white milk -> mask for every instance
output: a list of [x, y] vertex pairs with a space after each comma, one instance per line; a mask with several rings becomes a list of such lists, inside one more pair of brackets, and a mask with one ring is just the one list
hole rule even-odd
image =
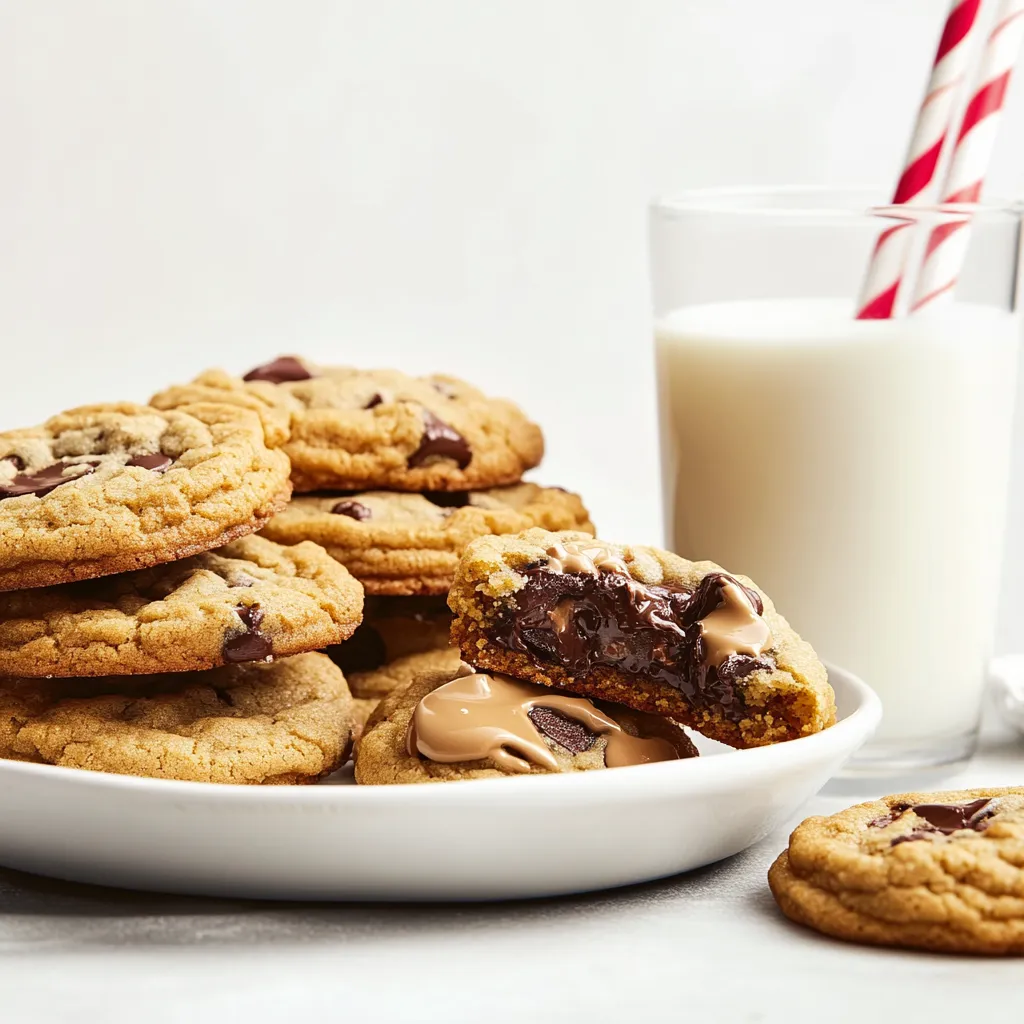
[[893, 321], [855, 321], [848, 301], [781, 299], [680, 308], [657, 324], [657, 345], [669, 546], [687, 557], [712, 559], [755, 580], [821, 656], [860, 674], [881, 696], [885, 708], [878, 741], [922, 741], [962, 735], [975, 727], [994, 628], [1006, 504], [1019, 330], [1018, 317], [994, 308], [958, 304], [934, 314]]

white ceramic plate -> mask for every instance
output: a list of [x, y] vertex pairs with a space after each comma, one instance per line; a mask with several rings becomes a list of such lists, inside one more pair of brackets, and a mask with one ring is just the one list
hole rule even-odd
[[701, 758], [584, 773], [425, 785], [388, 786], [239, 787], [142, 779], [0, 760], [0, 864], [68, 880], [179, 893], [285, 899], [465, 900], [546, 896], [618, 886], [676, 874], [731, 856], [756, 842], [800, 808], [872, 733], [881, 717], [880, 701], [862, 681], [840, 669], [829, 668], [839, 707], [839, 722], [822, 733], [770, 747], [737, 751], [700, 739]]

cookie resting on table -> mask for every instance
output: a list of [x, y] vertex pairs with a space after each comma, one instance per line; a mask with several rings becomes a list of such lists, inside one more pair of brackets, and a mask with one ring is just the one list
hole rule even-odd
[[411, 654], [398, 658], [370, 671], [354, 672], [346, 675], [352, 693], [355, 710], [354, 732], [358, 738], [369, 716], [386, 696], [407, 686], [416, 678], [426, 673], [448, 672], [450, 678], [459, 668], [461, 660], [458, 650], [451, 647], [442, 647], [438, 649]]
[[253, 535], [214, 551], [143, 570], [46, 588], [0, 593], [0, 675], [78, 677], [203, 670], [225, 664], [292, 655], [338, 643], [353, 634], [361, 617], [362, 589], [358, 582], [320, 547], [311, 543], [285, 547]]
[[262, 535], [284, 544], [312, 539], [350, 569], [370, 594], [447, 594], [461, 553], [474, 538], [487, 535], [517, 533], [531, 527], [594, 532], [580, 497], [558, 488], [545, 488], [528, 482], [504, 487], [472, 492], [437, 492], [418, 494], [374, 491], [350, 494], [300, 495], [266, 525]]
[[0, 433], [0, 591], [45, 586], [142, 568], [194, 555], [260, 529], [290, 496], [289, 465], [283, 452], [267, 449], [258, 417], [230, 404], [198, 404], [167, 411], [126, 403], [82, 407], [56, 416], [39, 427]]
[[233, 665], [205, 672], [83, 680], [34, 680], [0, 679], [0, 757], [96, 771], [177, 780], [240, 784], [290, 784], [314, 782], [342, 766], [350, 747], [352, 704], [344, 676], [324, 655], [313, 653], [275, 662]]
[[790, 919], [837, 938], [864, 943], [971, 954], [1024, 954], [1024, 787], [896, 795], [858, 805], [831, 816], [808, 818], [793, 831], [788, 848], [769, 869], [769, 884], [780, 907]]
[[409, 654], [444, 649], [450, 646], [449, 634], [452, 619], [446, 596], [383, 597], [370, 595], [364, 599], [363, 620], [351, 638], [342, 643], [328, 647], [324, 650], [348, 677], [352, 673], [368, 672]]
[[469, 663], [528, 681], [626, 705], [689, 725], [712, 738], [737, 747], [757, 746], [810, 734], [835, 723], [835, 702], [825, 669], [812, 650], [776, 611], [770, 599], [746, 577], [729, 574], [711, 562], [691, 562], [657, 548], [612, 545], [581, 534], [531, 530], [515, 537], [487, 537], [470, 544], [461, 561], [448, 602], [455, 615], [451, 637]]
[[500, 675], [477, 672], [465, 665], [424, 673], [383, 700], [371, 715], [362, 732], [356, 763], [356, 780], [362, 784], [425, 783], [508, 777], [525, 774], [571, 773], [693, 757], [698, 753], [682, 728], [660, 717], [534, 685]]
[[289, 355], [252, 370], [241, 380], [216, 371], [205, 373], [192, 384], [170, 388], [151, 399], [159, 407], [173, 407], [199, 399], [208, 400], [216, 396], [260, 413], [269, 438], [277, 439], [285, 418], [289, 421], [289, 438], [284, 448], [292, 462], [292, 479], [296, 491], [385, 489], [409, 491], [478, 489], [517, 482], [525, 471], [539, 464], [544, 451], [541, 431], [510, 401], [489, 397], [465, 382], [445, 376], [412, 377], [397, 371], [323, 367]]

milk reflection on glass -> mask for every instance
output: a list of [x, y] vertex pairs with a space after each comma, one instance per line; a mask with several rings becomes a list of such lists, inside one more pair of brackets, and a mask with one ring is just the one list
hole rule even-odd
[[752, 577], [823, 657], [858, 673], [883, 699], [884, 717], [876, 742], [891, 752], [948, 743], [949, 759], [969, 751], [977, 725], [985, 668], [993, 638], [1005, 513], [1020, 320], [1017, 315], [995, 305], [954, 304], [932, 313], [890, 321], [854, 321], [852, 299], [785, 298], [689, 305], [660, 317], [656, 328], [667, 527], [671, 546], [686, 557], [710, 558]]

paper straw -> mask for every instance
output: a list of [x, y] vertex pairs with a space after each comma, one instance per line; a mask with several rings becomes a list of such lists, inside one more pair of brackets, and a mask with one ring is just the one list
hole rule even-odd
[[954, 288], [965, 261], [968, 244], [971, 206], [979, 201], [984, 181], [990, 162], [1012, 72], [1024, 41], [1024, 0], [1001, 0], [995, 22], [986, 42], [979, 69], [978, 83], [972, 92], [957, 138], [942, 190], [942, 204], [966, 205], [965, 215], [952, 217], [931, 230], [915, 289], [912, 312], [941, 301], [951, 301]]
[[[901, 175], [892, 198], [893, 205], [918, 204], [934, 201], [937, 190], [936, 173], [950, 128], [953, 110], [966, 68], [971, 43], [978, 29], [978, 16], [982, 0], [954, 0], [946, 19]], [[904, 222], [885, 229], [877, 240], [857, 305], [857, 319], [885, 319], [892, 316], [901, 282], [912, 223]]]

